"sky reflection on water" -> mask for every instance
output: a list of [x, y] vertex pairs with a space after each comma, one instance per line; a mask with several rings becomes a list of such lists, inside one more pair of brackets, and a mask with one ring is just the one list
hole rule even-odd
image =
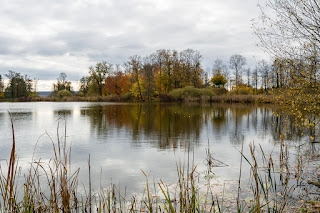
[[[7, 111], [11, 112], [15, 128], [17, 152], [21, 165], [28, 165], [32, 158], [37, 159], [47, 160], [53, 157], [52, 140], [57, 142], [57, 127], [59, 131], [59, 137], [63, 137], [66, 126], [68, 144], [72, 146], [72, 165], [74, 169], [80, 168], [80, 181], [86, 184], [87, 180], [87, 163], [89, 154], [91, 155], [92, 173], [95, 187], [99, 187], [101, 178], [102, 186], [112, 182], [128, 187], [126, 193], [141, 192], [145, 180], [141, 170], [151, 174], [158, 182], [160, 178], [164, 181], [171, 183], [176, 182], [176, 162], [187, 157], [186, 144], [190, 144], [190, 155], [198, 166], [198, 170], [201, 175], [207, 170], [205, 162], [208, 146], [215, 159], [225, 162], [229, 167], [214, 168], [213, 171], [220, 182], [236, 180], [238, 176], [241, 144], [244, 140], [245, 153], [248, 153], [248, 144], [252, 142], [262, 145], [267, 153], [273, 151], [275, 155], [279, 152], [277, 146], [282, 133], [287, 142], [294, 144], [302, 140], [308, 140], [307, 136], [301, 136], [301, 130], [283, 118], [290, 119], [290, 115], [277, 116], [273, 113], [280, 110], [276, 108], [251, 106], [253, 105], [226, 105], [218, 104], [210, 105], [188, 104], [125, 104], [103, 103], [42, 103], [0, 103], [0, 160], [9, 159], [12, 140], [10, 118]], [[243, 168], [244, 179], [249, 177], [249, 166]]]

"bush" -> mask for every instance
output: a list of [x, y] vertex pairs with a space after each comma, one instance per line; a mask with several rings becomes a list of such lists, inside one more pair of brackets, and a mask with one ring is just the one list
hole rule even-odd
[[57, 93], [57, 97], [61, 98], [66, 97], [71, 97], [73, 95], [72, 92], [71, 92], [67, 90], [62, 90]]
[[182, 88], [173, 90], [167, 95], [170, 97], [174, 99], [189, 101], [210, 100], [214, 96], [225, 94], [227, 93], [227, 90], [224, 88], [211, 88], [211, 87], [199, 89], [192, 86]]
[[215, 88], [213, 89], [216, 96], [217, 95], [220, 96], [218, 95], [223, 95], [228, 93], [228, 90], [224, 88]]
[[265, 90], [263, 88], [259, 88], [257, 91], [257, 94], [264, 94]]
[[231, 94], [242, 95], [248, 95], [253, 94], [253, 90], [252, 88], [245, 85], [240, 84], [231, 91]]
[[211, 97], [215, 95], [216, 95], [215, 90], [210, 88], [205, 88], [201, 89], [198, 89], [201, 95], [202, 96], [206, 96]]
[[30, 98], [35, 98], [40, 97], [37, 92], [32, 92], [30, 96], [32, 97]]
[[125, 101], [127, 101], [131, 100], [132, 96], [132, 93], [130, 92], [128, 92], [124, 94], [120, 97]]
[[213, 77], [211, 80], [211, 82], [215, 85], [219, 86], [222, 85], [224, 86], [227, 82], [226, 78], [222, 75], [220, 74], [218, 74], [214, 76]]
[[176, 99], [178, 99], [182, 100], [188, 97], [200, 97], [201, 93], [200, 95], [199, 89], [196, 88], [192, 86], [188, 86], [183, 88], [175, 89], [168, 93], [168, 95]]
[[84, 97], [86, 95], [81, 91], [80, 90], [77, 94], [77, 96]]
[[4, 93], [2, 92], [0, 92], [0, 99], [4, 99]]

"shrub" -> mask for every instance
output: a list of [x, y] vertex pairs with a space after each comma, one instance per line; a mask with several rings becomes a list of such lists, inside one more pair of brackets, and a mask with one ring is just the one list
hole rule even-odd
[[228, 93], [228, 90], [224, 88], [215, 88], [213, 89], [216, 96], [217, 95], [223, 95]]
[[194, 98], [200, 98], [209, 97], [226, 94], [228, 91], [224, 88], [211, 88], [211, 87], [199, 89], [192, 86], [188, 86], [183, 88], [177, 89], [172, 90], [168, 95], [173, 98], [177, 99], [184, 100], [191, 97]]
[[0, 99], [4, 99], [4, 93], [2, 92], [0, 92]]
[[124, 94], [120, 97], [125, 101], [131, 100], [132, 96], [132, 93], [130, 92], [128, 92]]
[[168, 93], [168, 95], [174, 98], [182, 100], [188, 97], [200, 97], [201, 95], [201, 93], [199, 89], [194, 87], [195, 86], [187, 86], [187, 87], [176, 89], [175, 89]]
[[57, 93], [57, 97], [61, 98], [66, 97], [71, 97], [73, 95], [72, 92], [71, 92], [67, 90], [62, 90]]
[[220, 74], [218, 74], [214, 76], [213, 77], [211, 80], [211, 82], [215, 85], [219, 86], [222, 85], [224, 86], [227, 82], [226, 78], [222, 75]]
[[242, 95], [246, 95], [253, 94], [253, 90], [252, 88], [242, 84], [240, 84], [231, 91], [231, 94]]
[[32, 92], [31, 94], [31, 98], [35, 98], [40, 97], [37, 92]]
[[84, 97], [85, 96], [84, 92], [80, 91], [77, 93], [77, 96]]
[[198, 89], [201, 95], [202, 96], [206, 96], [211, 97], [215, 95], [216, 95], [215, 90], [210, 88], [205, 88], [201, 89]]

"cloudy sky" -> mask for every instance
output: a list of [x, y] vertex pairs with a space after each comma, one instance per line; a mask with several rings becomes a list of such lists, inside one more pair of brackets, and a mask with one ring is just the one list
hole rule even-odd
[[61, 72], [65, 72], [70, 80], [75, 81], [87, 74], [89, 66], [104, 60], [114, 64], [121, 64], [128, 60], [129, 56], [137, 54], [143, 56], [152, 53], [158, 49], [171, 49], [182, 50], [190, 48], [200, 51], [203, 57], [202, 66], [206, 69], [213, 65], [213, 60], [219, 57], [228, 62], [230, 56], [235, 53], [244, 55], [252, 66], [255, 61], [265, 57], [264, 52], [257, 47], [251, 27], [251, 20], [259, 16], [259, 10], [256, 5], [258, 0], [135, 0], [2, 0], [0, 10], [0, 74], [5, 74], [10, 69], [30, 76], [39, 79], [39, 90], [51, 90], [50, 80], [56, 79]]

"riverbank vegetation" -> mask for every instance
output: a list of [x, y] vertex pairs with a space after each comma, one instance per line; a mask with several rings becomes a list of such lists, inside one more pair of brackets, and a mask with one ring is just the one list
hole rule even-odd
[[[8, 100], [27, 101], [137, 101], [141, 102], [150, 101], [199, 101], [228, 102], [232, 101], [239, 102], [245, 101], [246, 102], [271, 102], [272, 96], [278, 95], [279, 89], [286, 90], [291, 86], [284, 79], [283, 75], [277, 75], [276, 64], [270, 65], [265, 61], [260, 61], [254, 71], [251, 73], [250, 69], [245, 67], [247, 59], [240, 55], [235, 55], [231, 56], [229, 65], [224, 64], [221, 59], [215, 59], [210, 78], [208, 71], [204, 71], [201, 64], [201, 55], [199, 51], [189, 49], [180, 52], [173, 50], [159, 50], [154, 53], [143, 58], [137, 55], [130, 57], [129, 61], [125, 62], [123, 66], [117, 65], [113, 65], [104, 61], [98, 63], [93, 67], [89, 68], [88, 76], [82, 77], [79, 82], [79, 91], [75, 92], [72, 85], [71, 81], [67, 80], [67, 73], [60, 73], [56, 82], [52, 86], [52, 91], [49, 97], [38, 97], [36, 92], [37, 82], [32, 80], [28, 77], [11, 71], [5, 76], [10, 80], [6, 87], [1, 79], [0, 98]], [[281, 65], [280, 69], [288, 71], [291, 67], [285, 67]], [[20, 88], [26, 88], [24, 92], [14, 92], [22, 90]], [[230, 71], [234, 71], [235, 75], [231, 75]], [[264, 101], [260, 97], [265, 96]]]
[[[246, 58], [234, 55], [231, 60], [237, 76], [236, 80], [231, 77], [228, 69], [218, 58], [215, 62], [212, 76], [210, 80], [207, 73], [202, 70], [200, 62], [201, 56], [199, 52], [191, 50], [181, 52], [166, 50], [160, 50], [142, 60], [140, 56], [131, 57], [125, 65], [125, 70], [121, 70], [119, 65], [114, 66], [105, 62], [97, 63], [95, 67], [89, 67], [89, 76], [81, 78], [79, 91], [74, 91], [71, 81], [68, 82], [66, 73], [61, 73], [52, 87], [53, 89], [49, 97], [38, 97], [36, 90], [36, 85], [29, 77], [10, 71], [8, 75], [9, 83], [5, 86], [0, 78], [0, 100], [15, 101], [128, 101], [132, 102], [159, 101], [165, 102], [176, 101], [202, 101], [215, 102], [278, 103], [290, 105], [292, 101], [296, 102], [309, 100], [309, 104], [314, 103], [319, 103], [320, 99], [317, 92], [319, 85], [316, 77], [319, 69], [317, 65], [312, 65], [312, 61], [304, 60], [284, 60], [276, 59], [271, 66], [265, 61], [260, 61], [253, 72], [248, 69], [242, 68]], [[182, 59], [188, 55], [191, 59]]]

